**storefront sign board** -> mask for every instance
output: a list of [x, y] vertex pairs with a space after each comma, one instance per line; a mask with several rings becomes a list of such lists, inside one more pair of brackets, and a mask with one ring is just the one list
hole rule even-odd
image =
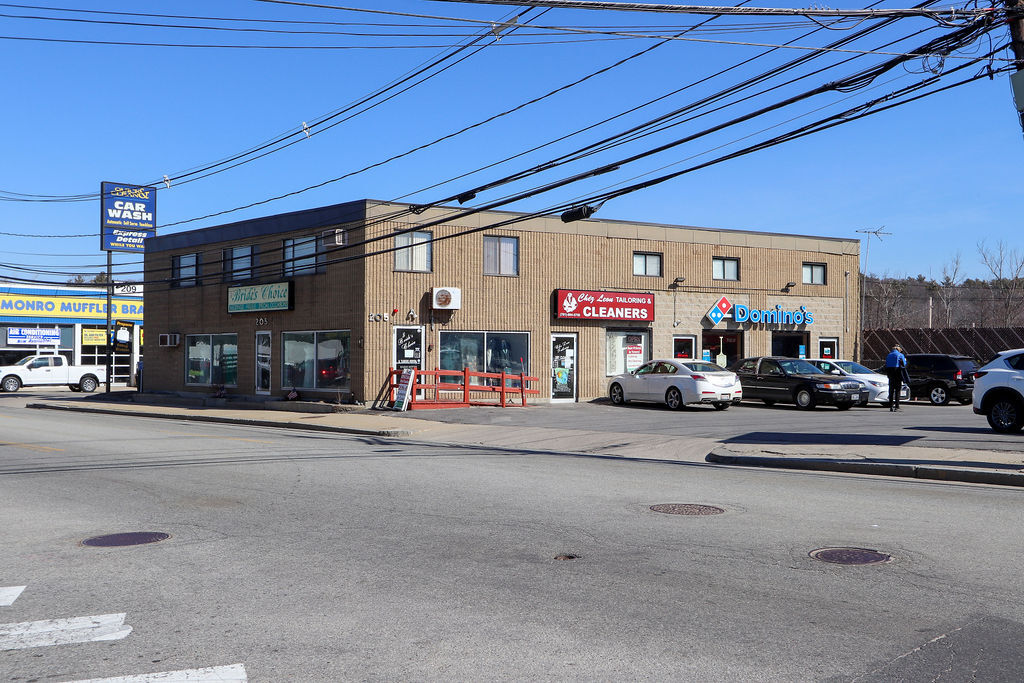
[[7, 329], [7, 343], [10, 345], [52, 345], [57, 346], [60, 342], [60, 328], [33, 328], [11, 327]]
[[107, 337], [106, 330], [100, 329], [92, 329], [84, 328], [81, 330], [82, 334], [82, 338], [81, 342], [83, 346], [89, 345], [96, 346], [103, 346], [107, 344]]
[[255, 312], [283, 310], [292, 310], [293, 304], [291, 282], [280, 282], [261, 285], [229, 287], [227, 295], [227, 313]]
[[[0, 294], [0, 317], [31, 317], [68, 318], [86, 320], [101, 320], [106, 317], [107, 308], [105, 298], [97, 298], [74, 296], [42, 296], [14, 293]], [[143, 304], [141, 298], [129, 299], [113, 298], [109, 312], [120, 317], [142, 322], [143, 318]]]
[[618, 292], [561, 289], [556, 290], [555, 317], [561, 319], [604, 320], [624, 320], [649, 322], [654, 320], [654, 295], [650, 293]]
[[416, 371], [414, 368], [407, 368], [402, 371], [396, 393], [395, 401], [392, 409], [395, 411], [406, 411], [411, 395], [411, 387]]

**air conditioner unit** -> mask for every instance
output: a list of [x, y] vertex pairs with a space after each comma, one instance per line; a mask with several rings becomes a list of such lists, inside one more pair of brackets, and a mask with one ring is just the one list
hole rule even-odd
[[160, 347], [177, 347], [180, 343], [180, 334], [158, 334], [158, 343]]
[[431, 301], [433, 309], [446, 310], [457, 310], [461, 308], [461, 289], [453, 287], [436, 287], [432, 289]]
[[332, 229], [321, 232], [321, 239], [324, 247], [339, 247], [347, 245], [347, 231], [342, 229]]

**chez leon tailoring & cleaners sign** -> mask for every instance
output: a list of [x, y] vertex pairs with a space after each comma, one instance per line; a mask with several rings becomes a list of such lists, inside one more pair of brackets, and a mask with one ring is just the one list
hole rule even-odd
[[563, 319], [648, 321], [654, 321], [654, 295], [650, 293], [620, 292], [558, 289], [555, 298], [556, 318]]

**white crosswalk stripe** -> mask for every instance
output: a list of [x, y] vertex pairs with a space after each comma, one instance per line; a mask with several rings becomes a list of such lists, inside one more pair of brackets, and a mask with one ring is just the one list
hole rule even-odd
[[111, 614], [6, 624], [0, 624], [0, 650], [10, 650], [73, 643], [116, 640], [126, 637], [133, 628], [123, 624], [126, 613]]
[[196, 683], [200, 682], [209, 683], [243, 683], [248, 680], [244, 666], [240, 664], [233, 665], [137, 675], [133, 676], [80, 680], [70, 683]]
[[0, 606], [9, 606], [18, 598], [26, 586], [15, 586], [11, 587], [0, 587]]

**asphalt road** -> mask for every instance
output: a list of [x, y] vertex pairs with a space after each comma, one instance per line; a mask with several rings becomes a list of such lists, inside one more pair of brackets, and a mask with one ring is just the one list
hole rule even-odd
[[[0, 609], [0, 625], [93, 615], [123, 614], [132, 632], [116, 640], [0, 650], [0, 681], [73, 680], [241, 664], [253, 681], [430, 680], [593, 680], [830, 681], [1019, 680], [1024, 614], [1018, 587], [1024, 513], [1020, 491], [993, 487], [510, 452], [257, 428], [27, 410], [0, 401], [0, 586], [26, 586], [17, 599]], [[893, 556], [885, 565], [849, 566], [816, 561], [808, 553], [824, 547], [867, 547]], [[86, 537], [132, 531], [163, 531], [171, 538], [148, 545], [99, 549], [80, 545]], [[689, 516], [656, 513], [649, 507], [663, 502], [720, 506], [723, 515]]]
[[717, 439], [725, 443], [760, 444], [839, 444], [865, 447], [905, 445], [946, 448], [1014, 451], [1024, 450], [1024, 435], [998, 434], [992, 431], [983, 416], [975, 415], [970, 405], [935, 406], [918, 401], [905, 404], [900, 412], [892, 413], [882, 406], [857, 407], [843, 412], [829, 406], [805, 411], [789, 405], [767, 406], [759, 402], [745, 402], [724, 412], [716, 411], [711, 406], [693, 406], [677, 412], [654, 403], [632, 403], [617, 407], [605, 401], [574, 404], [555, 404], [539, 407], [495, 409], [477, 408], [415, 411], [395, 414], [410, 418], [469, 424], [495, 424], [513, 427], [564, 427], [600, 431], [631, 431], [654, 435]]

